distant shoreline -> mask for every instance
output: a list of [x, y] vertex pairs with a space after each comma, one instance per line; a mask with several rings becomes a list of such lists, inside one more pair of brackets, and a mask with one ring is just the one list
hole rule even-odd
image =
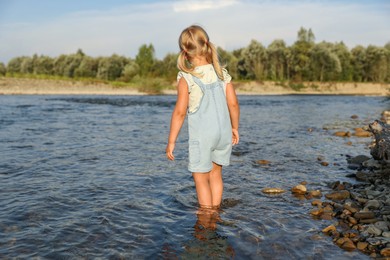
[[[0, 80], [0, 95], [148, 95], [148, 93], [140, 92], [134, 87], [116, 87], [106, 83], [82, 81], [55, 80], [53, 79], [39, 79], [17, 78], [2, 77]], [[233, 82], [238, 95], [288, 95], [295, 94], [318, 95], [350, 95], [373, 96], [390, 96], [390, 84], [374, 83], [363, 83], [345, 82], [347, 83], [311, 82], [303, 83], [294, 89], [289, 86], [283, 86], [277, 82], [260, 82], [250, 81], [248, 82]], [[164, 89], [161, 94], [175, 95], [176, 91], [173, 85], [171, 89]]]

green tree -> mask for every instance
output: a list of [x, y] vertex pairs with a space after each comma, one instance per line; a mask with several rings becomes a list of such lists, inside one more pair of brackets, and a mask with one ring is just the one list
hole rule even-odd
[[110, 57], [104, 57], [100, 59], [97, 73], [97, 77], [101, 79], [108, 80], [115, 80], [120, 78], [123, 70], [129, 61], [124, 57], [119, 56], [115, 54]]
[[307, 30], [301, 27], [298, 33], [297, 40], [290, 48], [288, 59], [289, 75], [291, 75], [292, 79], [298, 81], [307, 80], [309, 77], [309, 67], [310, 61], [309, 54], [312, 47], [313, 49], [315, 37], [311, 29]]
[[0, 63], [0, 76], [5, 76], [7, 71], [6, 68], [5, 64], [1, 62]]
[[27, 74], [32, 74], [34, 70], [34, 66], [33, 59], [29, 57], [24, 57], [22, 61], [21, 62], [20, 69], [20, 73]]
[[334, 80], [337, 74], [341, 72], [341, 67], [339, 58], [336, 54], [332, 52], [333, 44], [325, 42], [320, 42], [322, 43], [317, 44], [311, 49], [310, 54], [310, 66], [311, 76], [310, 80], [317, 80], [321, 81]]
[[227, 51], [219, 47], [218, 46], [217, 50], [220, 61], [222, 66], [226, 66], [226, 68], [228, 71], [228, 73], [233, 77], [231, 78], [237, 79], [238, 77], [238, 72], [237, 68], [238, 64], [238, 60], [236, 56], [230, 52]]
[[369, 81], [378, 82], [384, 82], [387, 77], [387, 66], [388, 50], [385, 48], [369, 45], [366, 50], [366, 56], [367, 74], [367, 78]]
[[339, 74], [338, 72], [337, 80], [342, 81], [352, 81], [353, 79], [352, 57], [351, 53], [347, 47], [343, 42], [339, 42], [341, 43], [336, 43], [333, 47], [332, 52], [336, 54], [337, 55], [340, 62], [341, 70]]
[[43, 55], [39, 56], [34, 65], [34, 73], [40, 75], [52, 75], [53, 73], [54, 61], [51, 57]]
[[93, 58], [89, 56], [83, 56], [81, 61], [79, 67], [75, 69], [74, 73], [75, 77], [79, 77], [94, 78], [96, 77], [98, 69], [98, 64], [99, 66], [98, 60]]
[[21, 73], [21, 65], [23, 61], [26, 57], [15, 57], [10, 60], [7, 65], [7, 72], [12, 73], [10, 74], [17, 73]]
[[247, 78], [249, 79], [264, 80], [266, 76], [267, 55], [266, 50], [262, 44], [256, 40], [252, 40], [248, 47], [244, 49], [242, 53], [243, 59], [243, 65], [247, 73]]
[[357, 82], [363, 82], [367, 81], [366, 68], [366, 51], [364, 47], [360, 45], [358, 45], [351, 50], [352, 59], [353, 75], [353, 80]]
[[137, 74], [138, 76], [139, 71], [139, 67], [137, 63], [134, 61], [132, 60], [131, 59], [127, 65], [126, 64], [122, 72], [122, 75], [121, 80], [125, 82], [130, 82]]
[[268, 71], [269, 79], [273, 80], [277, 80], [281, 81], [285, 80], [287, 68], [287, 55], [288, 50], [284, 41], [282, 40], [275, 40], [268, 46], [267, 50], [268, 56], [268, 62], [269, 66]]
[[148, 76], [152, 74], [152, 68], [154, 67], [155, 59], [155, 50], [152, 44], [147, 45], [145, 44], [140, 47], [137, 56], [136, 54], [135, 62], [138, 64], [139, 68], [139, 73], [141, 77]]

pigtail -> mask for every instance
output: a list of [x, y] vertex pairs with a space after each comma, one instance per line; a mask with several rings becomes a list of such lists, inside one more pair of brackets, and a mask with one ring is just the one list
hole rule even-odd
[[217, 75], [219, 79], [224, 80], [222, 69], [221, 65], [220, 64], [218, 55], [217, 51], [215, 47], [211, 42], [207, 42], [208, 48], [208, 57], [210, 57], [210, 61], [208, 62], [212, 63]]

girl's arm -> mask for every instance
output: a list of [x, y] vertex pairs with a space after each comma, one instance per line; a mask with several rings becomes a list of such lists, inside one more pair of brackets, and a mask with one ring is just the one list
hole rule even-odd
[[239, 134], [238, 130], [239, 126], [239, 122], [240, 110], [238, 100], [233, 86], [231, 82], [226, 85], [226, 95], [227, 103], [230, 115], [231, 122], [232, 128], [232, 144], [234, 145], [239, 143]]
[[187, 113], [188, 102], [189, 98], [188, 89], [188, 85], [183, 77], [178, 81], [177, 92], [177, 99], [175, 107], [172, 115], [170, 127], [170, 131], [168, 141], [166, 148], [166, 155], [169, 160], [174, 160], [174, 156], [173, 153], [175, 146], [176, 141], [184, 121]]

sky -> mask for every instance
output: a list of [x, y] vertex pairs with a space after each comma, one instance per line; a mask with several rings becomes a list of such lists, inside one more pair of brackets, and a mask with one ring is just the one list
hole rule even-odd
[[205, 28], [214, 44], [229, 51], [248, 46], [252, 38], [267, 46], [275, 39], [283, 39], [289, 47], [296, 41], [298, 30], [302, 27], [313, 30], [317, 42], [343, 42], [350, 48], [360, 45], [366, 46], [370, 45], [383, 46], [390, 41], [390, 1], [386, 0], [246, 0], [133, 0], [10, 0], [0, 0], [0, 62], [6, 63], [13, 57], [36, 54], [56, 57], [62, 54], [71, 54], [80, 49], [89, 56], [110, 56], [114, 54], [135, 58], [141, 45], [146, 44], [153, 44], [158, 59], [164, 58], [166, 54], [178, 52], [178, 38], [182, 30], [192, 24], [200, 25]]

